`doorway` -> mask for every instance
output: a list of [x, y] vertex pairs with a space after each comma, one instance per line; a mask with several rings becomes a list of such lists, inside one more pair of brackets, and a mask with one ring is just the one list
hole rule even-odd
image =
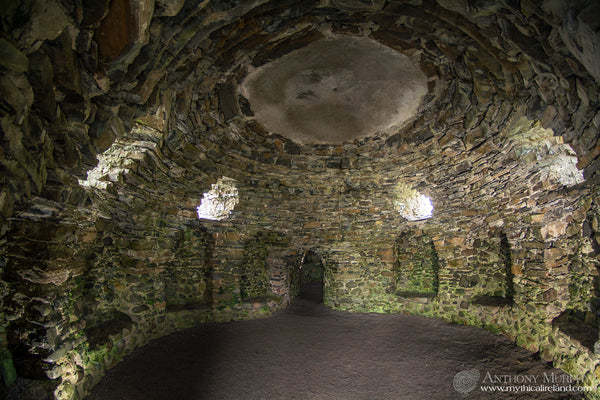
[[313, 249], [309, 249], [304, 256], [300, 266], [299, 283], [299, 288], [298, 297], [318, 303], [323, 303], [323, 279], [324, 269], [322, 259]]

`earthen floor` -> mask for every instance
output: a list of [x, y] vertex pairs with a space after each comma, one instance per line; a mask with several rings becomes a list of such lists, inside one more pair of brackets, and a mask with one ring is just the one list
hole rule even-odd
[[[482, 392], [481, 385], [501, 387], [543, 384], [549, 386], [566, 377], [534, 354], [516, 346], [505, 338], [475, 327], [453, 325], [442, 321], [409, 315], [356, 314], [328, 310], [323, 305], [297, 298], [285, 311], [264, 319], [224, 323], [210, 323], [163, 337], [136, 351], [109, 372], [85, 400], [105, 400], [286, 399], [337, 400], [366, 399], [570, 399], [583, 397], [573, 393], [545, 392], [499, 393]], [[475, 389], [468, 378], [480, 374]], [[464, 379], [460, 381], [453, 379], [461, 371]]]

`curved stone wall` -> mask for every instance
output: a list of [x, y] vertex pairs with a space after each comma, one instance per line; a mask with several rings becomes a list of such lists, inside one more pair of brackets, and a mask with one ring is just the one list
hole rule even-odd
[[[322, 258], [325, 304], [350, 311], [407, 312], [481, 326], [507, 336], [591, 386], [599, 385], [597, 282], [600, 246], [598, 172], [600, 164], [599, 49], [595, 2], [511, 1], [475, 3], [463, 1], [173, 1], [133, 0], [87, 1], [30, 0], [8, 4], [1, 13], [0, 106], [2, 185], [0, 196], [0, 259], [3, 314], [0, 344], [4, 390], [18, 377], [43, 379], [57, 399], [81, 399], [111, 365], [154, 337], [206, 321], [261, 317], [285, 306], [298, 290], [300, 265], [308, 251]], [[427, 92], [415, 115], [395, 131], [333, 144], [301, 145], [261, 125], [239, 87], [250, 71], [331, 34], [368, 37], [416, 60], [427, 78]], [[239, 199], [227, 220], [198, 219], [197, 209], [207, 191], [224, 176], [235, 182]], [[432, 219], [405, 221], [394, 206], [399, 183], [431, 198], [434, 208]]]

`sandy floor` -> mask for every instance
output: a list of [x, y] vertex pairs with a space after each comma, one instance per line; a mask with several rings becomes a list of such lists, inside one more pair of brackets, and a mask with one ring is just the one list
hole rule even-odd
[[[107, 400], [278, 399], [370, 399], [538, 399], [583, 398], [574, 394], [566, 395], [555, 392], [485, 393], [478, 387], [467, 393], [474, 385], [454, 381], [455, 375], [462, 371], [476, 369], [479, 376], [478, 385], [489, 383], [490, 379], [518, 380], [518, 387], [526, 380], [536, 379], [539, 385], [545, 378], [558, 377], [561, 373], [523, 349], [517, 347], [504, 338], [475, 327], [459, 326], [421, 317], [401, 315], [354, 314], [331, 311], [316, 303], [297, 298], [287, 310], [267, 319], [225, 323], [210, 323], [161, 338], [136, 351], [107, 374], [86, 400]], [[454, 383], [465, 392], [465, 396], [455, 389]]]

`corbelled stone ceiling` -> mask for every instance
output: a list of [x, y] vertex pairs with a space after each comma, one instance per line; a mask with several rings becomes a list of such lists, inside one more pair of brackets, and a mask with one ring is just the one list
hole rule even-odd
[[308, 252], [323, 262], [324, 303], [330, 308], [359, 312], [406, 312], [484, 327], [505, 336], [595, 388], [600, 384], [598, 288], [600, 240], [598, 187], [600, 162], [600, 4], [595, 0], [371, 0], [25, 0], [4, 2], [0, 11], [0, 125], [3, 137], [0, 158], [0, 292], [3, 305], [0, 350], [4, 392], [18, 379], [41, 379], [46, 390], [58, 399], [82, 398], [120, 358], [153, 338], [203, 322], [260, 317], [282, 309], [297, 292], [301, 267]]

